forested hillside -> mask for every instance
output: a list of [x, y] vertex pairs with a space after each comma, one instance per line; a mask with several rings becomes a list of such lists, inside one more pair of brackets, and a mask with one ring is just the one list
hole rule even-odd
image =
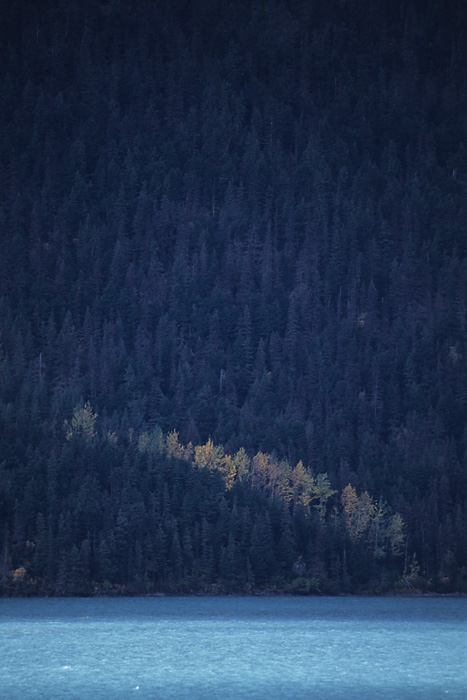
[[328, 0], [104, 0], [11, 1], [3, 4], [0, 46], [0, 594], [59, 594], [256, 591], [267, 590], [326, 593], [394, 590], [467, 591], [467, 4], [458, 1]]

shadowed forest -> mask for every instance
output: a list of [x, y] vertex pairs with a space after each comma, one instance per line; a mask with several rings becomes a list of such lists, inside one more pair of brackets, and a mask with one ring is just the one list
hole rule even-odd
[[409, 0], [157, 0], [53, 1], [12, 0], [3, 6], [0, 36], [0, 595], [271, 592], [306, 593], [467, 592], [467, 3]]

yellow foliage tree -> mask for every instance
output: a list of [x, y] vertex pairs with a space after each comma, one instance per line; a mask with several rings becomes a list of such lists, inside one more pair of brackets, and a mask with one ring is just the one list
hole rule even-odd
[[283, 499], [289, 504], [293, 501], [294, 497], [294, 491], [292, 483], [292, 469], [290, 464], [286, 461], [281, 461], [278, 466], [279, 471], [278, 488], [278, 496]]
[[10, 576], [15, 584], [19, 585], [21, 583], [25, 580], [27, 573], [25, 567], [21, 566], [20, 567], [10, 572]]
[[233, 464], [235, 468], [237, 475], [239, 479], [243, 480], [247, 479], [249, 475], [250, 465], [250, 460], [244, 448], [240, 448], [240, 450], [234, 455], [233, 460]]
[[235, 462], [230, 455], [225, 455], [223, 462], [220, 467], [220, 470], [223, 476], [226, 488], [226, 489], [230, 490], [233, 486], [237, 474]]
[[252, 485], [256, 488], [260, 488], [264, 489], [268, 483], [270, 463], [269, 464], [270, 455], [259, 451], [252, 459], [251, 468], [251, 473]]
[[66, 439], [69, 440], [76, 436], [81, 435], [88, 439], [92, 439], [96, 436], [95, 425], [98, 413], [94, 413], [90, 403], [86, 401], [84, 407], [76, 407], [70, 424], [68, 420], [65, 420], [64, 424]]
[[225, 457], [223, 448], [214, 445], [210, 438], [207, 443], [203, 445], [195, 447], [195, 455], [194, 462], [197, 467], [202, 469], [206, 468], [212, 470], [221, 468], [223, 461]]
[[314, 493], [314, 486], [315, 486], [313, 477], [309, 471], [305, 469], [302, 461], [300, 460], [292, 471], [291, 477], [292, 477], [293, 494], [294, 504], [303, 506], [303, 507], [308, 510]]
[[185, 459], [185, 449], [182, 443], [179, 442], [179, 434], [175, 429], [173, 431], [167, 434], [165, 441], [165, 446], [167, 457], [172, 458], [181, 459]]
[[355, 488], [349, 484], [343, 491], [341, 495], [341, 500], [344, 510], [347, 528], [352, 538], [357, 539], [361, 538], [368, 528], [377, 510], [376, 506], [367, 491], [358, 496]]
[[235, 461], [230, 455], [226, 455], [222, 447], [214, 445], [210, 438], [207, 443], [201, 446], [194, 447], [194, 464], [201, 469], [207, 469], [211, 471], [218, 471], [222, 474], [227, 489], [232, 488], [237, 473]]

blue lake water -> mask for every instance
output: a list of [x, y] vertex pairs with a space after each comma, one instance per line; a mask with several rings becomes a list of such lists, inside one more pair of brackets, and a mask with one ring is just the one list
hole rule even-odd
[[247, 699], [278, 700], [315, 698], [319, 700], [434, 699], [467, 700], [467, 599], [443, 598], [410, 598], [183, 597], [159, 598], [27, 599], [0, 599], [0, 698], [4, 700], [127, 699]]

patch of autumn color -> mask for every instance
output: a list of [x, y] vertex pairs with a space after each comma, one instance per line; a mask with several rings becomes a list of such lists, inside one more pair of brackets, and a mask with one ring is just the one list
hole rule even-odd
[[355, 488], [349, 484], [344, 489], [341, 495], [341, 502], [343, 506], [347, 528], [352, 538], [356, 539], [360, 538], [369, 526], [377, 509], [372, 499], [366, 490], [361, 496], [358, 496]]
[[10, 575], [14, 583], [18, 584], [24, 581], [25, 578], [27, 574], [26, 568], [22, 566], [12, 571], [11, 570]]
[[86, 402], [83, 408], [76, 407], [70, 424], [68, 420], [64, 421], [65, 432], [67, 441], [76, 436], [81, 435], [89, 439], [93, 439], [96, 435], [95, 428], [95, 424], [98, 414], [93, 412], [90, 402]]
[[166, 435], [165, 443], [166, 453], [169, 458], [184, 459], [186, 458], [185, 454], [186, 450], [182, 443], [179, 442], [179, 434], [176, 430], [174, 430]]

